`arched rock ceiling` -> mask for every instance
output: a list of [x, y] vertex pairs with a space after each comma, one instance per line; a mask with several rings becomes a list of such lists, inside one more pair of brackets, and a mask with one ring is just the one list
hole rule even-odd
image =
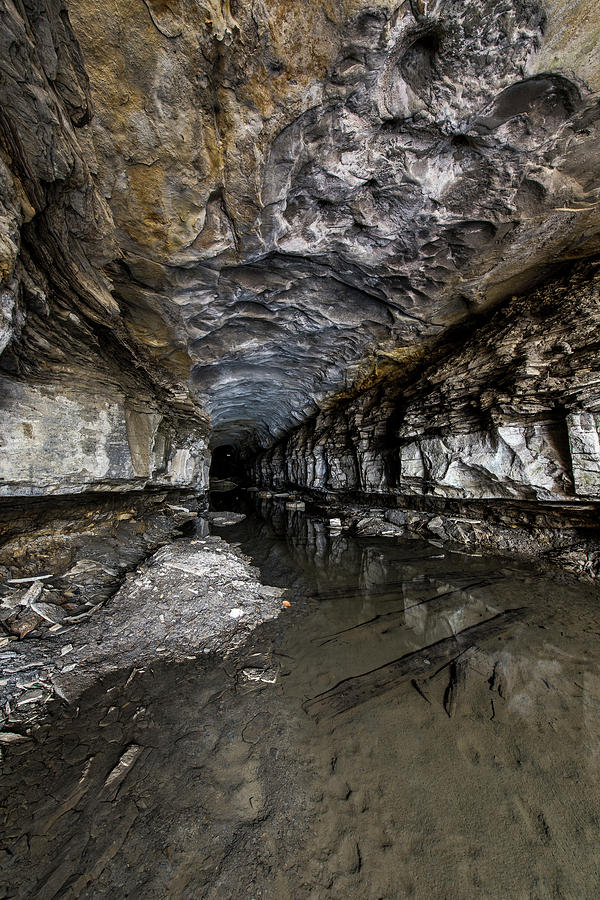
[[263, 444], [302, 419], [325, 396], [345, 388], [366, 371], [374, 353], [399, 352], [419, 345], [466, 315], [514, 293], [545, 274], [550, 263], [599, 250], [600, 203], [600, 12], [595, 0], [413, 0], [400, 5], [354, 0], [315, 2], [197, 0], [72, 0], [68, 9], [90, 76], [95, 115], [84, 129], [97, 182], [112, 211], [123, 258], [108, 268], [118, 295], [127, 303], [130, 330], [166, 361], [176, 345], [187, 342], [193, 389], [213, 417], [216, 444], [257, 439]]

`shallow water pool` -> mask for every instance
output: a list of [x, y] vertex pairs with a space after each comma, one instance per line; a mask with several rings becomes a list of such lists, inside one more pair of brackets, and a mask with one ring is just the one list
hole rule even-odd
[[225, 661], [205, 660], [120, 673], [88, 692], [77, 710], [55, 706], [35, 745], [11, 745], [4, 761], [2, 897], [285, 898], [582, 898], [597, 897], [600, 871], [600, 607], [596, 588], [528, 572], [526, 567], [500, 559], [464, 556], [418, 540], [358, 539], [329, 533], [323, 520], [271, 503], [260, 514], [219, 532], [254, 558], [266, 582], [287, 586], [291, 607], [254, 634], [248, 646]]

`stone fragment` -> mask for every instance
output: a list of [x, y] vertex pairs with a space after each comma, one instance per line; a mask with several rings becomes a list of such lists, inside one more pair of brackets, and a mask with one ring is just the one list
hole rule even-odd
[[41, 689], [27, 690], [18, 697], [17, 704], [19, 707], [40, 701], [44, 698], [45, 692]]
[[67, 618], [67, 615], [61, 607], [39, 601], [32, 601], [30, 604], [30, 609], [45, 620], [53, 624], [59, 624]]
[[245, 519], [246, 515], [242, 513], [228, 512], [224, 511], [222, 512], [210, 512], [206, 515], [212, 524], [218, 527], [222, 527], [237, 524]]
[[37, 628], [44, 620], [32, 610], [27, 608], [18, 614], [16, 618], [11, 620], [7, 623], [12, 633], [17, 635], [21, 640]]
[[55, 577], [49, 573], [45, 575], [35, 576], [13, 579], [8, 579], [7, 582], [9, 584], [25, 584], [31, 582], [41, 581]]
[[0, 731], [0, 744], [8, 744], [26, 741], [31, 739], [30, 737], [18, 733], [7, 731]]
[[116, 766], [111, 771], [105, 779], [104, 784], [104, 788], [115, 788], [121, 783], [129, 771], [133, 766], [142, 750], [141, 746], [132, 743], [125, 751], [120, 758]]
[[41, 597], [43, 590], [43, 586], [38, 582], [36, 582], [27, 590], [21, 601], [20, 601], [22, 605], [28, 605], [30, 606]]
[[269, 585], [261, 585], [259, 589], [260, 595], [264, 597], [277, 598], [281, 596], [285, 589], [280, 587]]
[[244, 679], [251, 682], [259, 682], [269, 684], [273, 684], [277, 682], [278, 672], [275, 668], [262, 669], [249, 667], [250, 668], [244, 668], [241, 673]]

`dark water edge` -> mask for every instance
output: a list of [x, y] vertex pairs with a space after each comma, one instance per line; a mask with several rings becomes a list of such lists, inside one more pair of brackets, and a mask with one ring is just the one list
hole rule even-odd
[[[593, 586], [560, 582], [503, 559], [468, 557], [419, 540], [356, 538], [329, 532], [322, 520], [276, 505], [220, 532], [254, 558], [266, 582], [289, 587], [292, 605], [277, 620], [260, 628], [243, 649], [229, 658], [121, 672], [89, 690], [76, 710], [56, 705], [35, 740], [7, 746], [2, 779], [3, 826], [0, 897], [254, 898], [574, 898], [596, 896], [600, 872], [600, 604]], [[370, 687], [351, 708], [331, 718], [326, 706], [317, 718], [309, 703], [351, 677]], [[398, 659], [410, 661], [400, 682], [373, 687], [366, 675]], [[524, 610], [497, 632], [484, 625], [509, 610]], [[474, 636], [450, 652], [459, 633]], [[436, 655], [441, 644], [450, 649], [443, 659]]]

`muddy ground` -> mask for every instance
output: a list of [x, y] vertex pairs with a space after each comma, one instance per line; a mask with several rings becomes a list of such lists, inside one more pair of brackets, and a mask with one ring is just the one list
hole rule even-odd
[[[229, 539], [251, 555], [266, 580], [286, 589], [293, 605], [276, 620], [259, 627], [226, 661], [211, 655], [178, 663], [156, 662], [111, 673], [71, 705], [52, 700], [52, 719], [34, 730], [31, 737], [4, 745], [2, 895], [7, 898], [303, 898], [543, 898], [595, 896], [600, 868], [600, 802], [597, 789], [600, 761], [600, 608], [593, 586], [559, 583], [501, 559], [469, 557], [420, 541], [331, 535], [323, 524], [294, 511], [266, 520], [247, 520], [228, 529]], [[370, 694], [337, 716], [314, 717], [309, 703], [347, 678], [360, 678], [397, 658], [421, 658], [468, 628], [481, 636], [439, 665]], [[502, 634], [476, 630], [506, 610], [525, 610]]]

